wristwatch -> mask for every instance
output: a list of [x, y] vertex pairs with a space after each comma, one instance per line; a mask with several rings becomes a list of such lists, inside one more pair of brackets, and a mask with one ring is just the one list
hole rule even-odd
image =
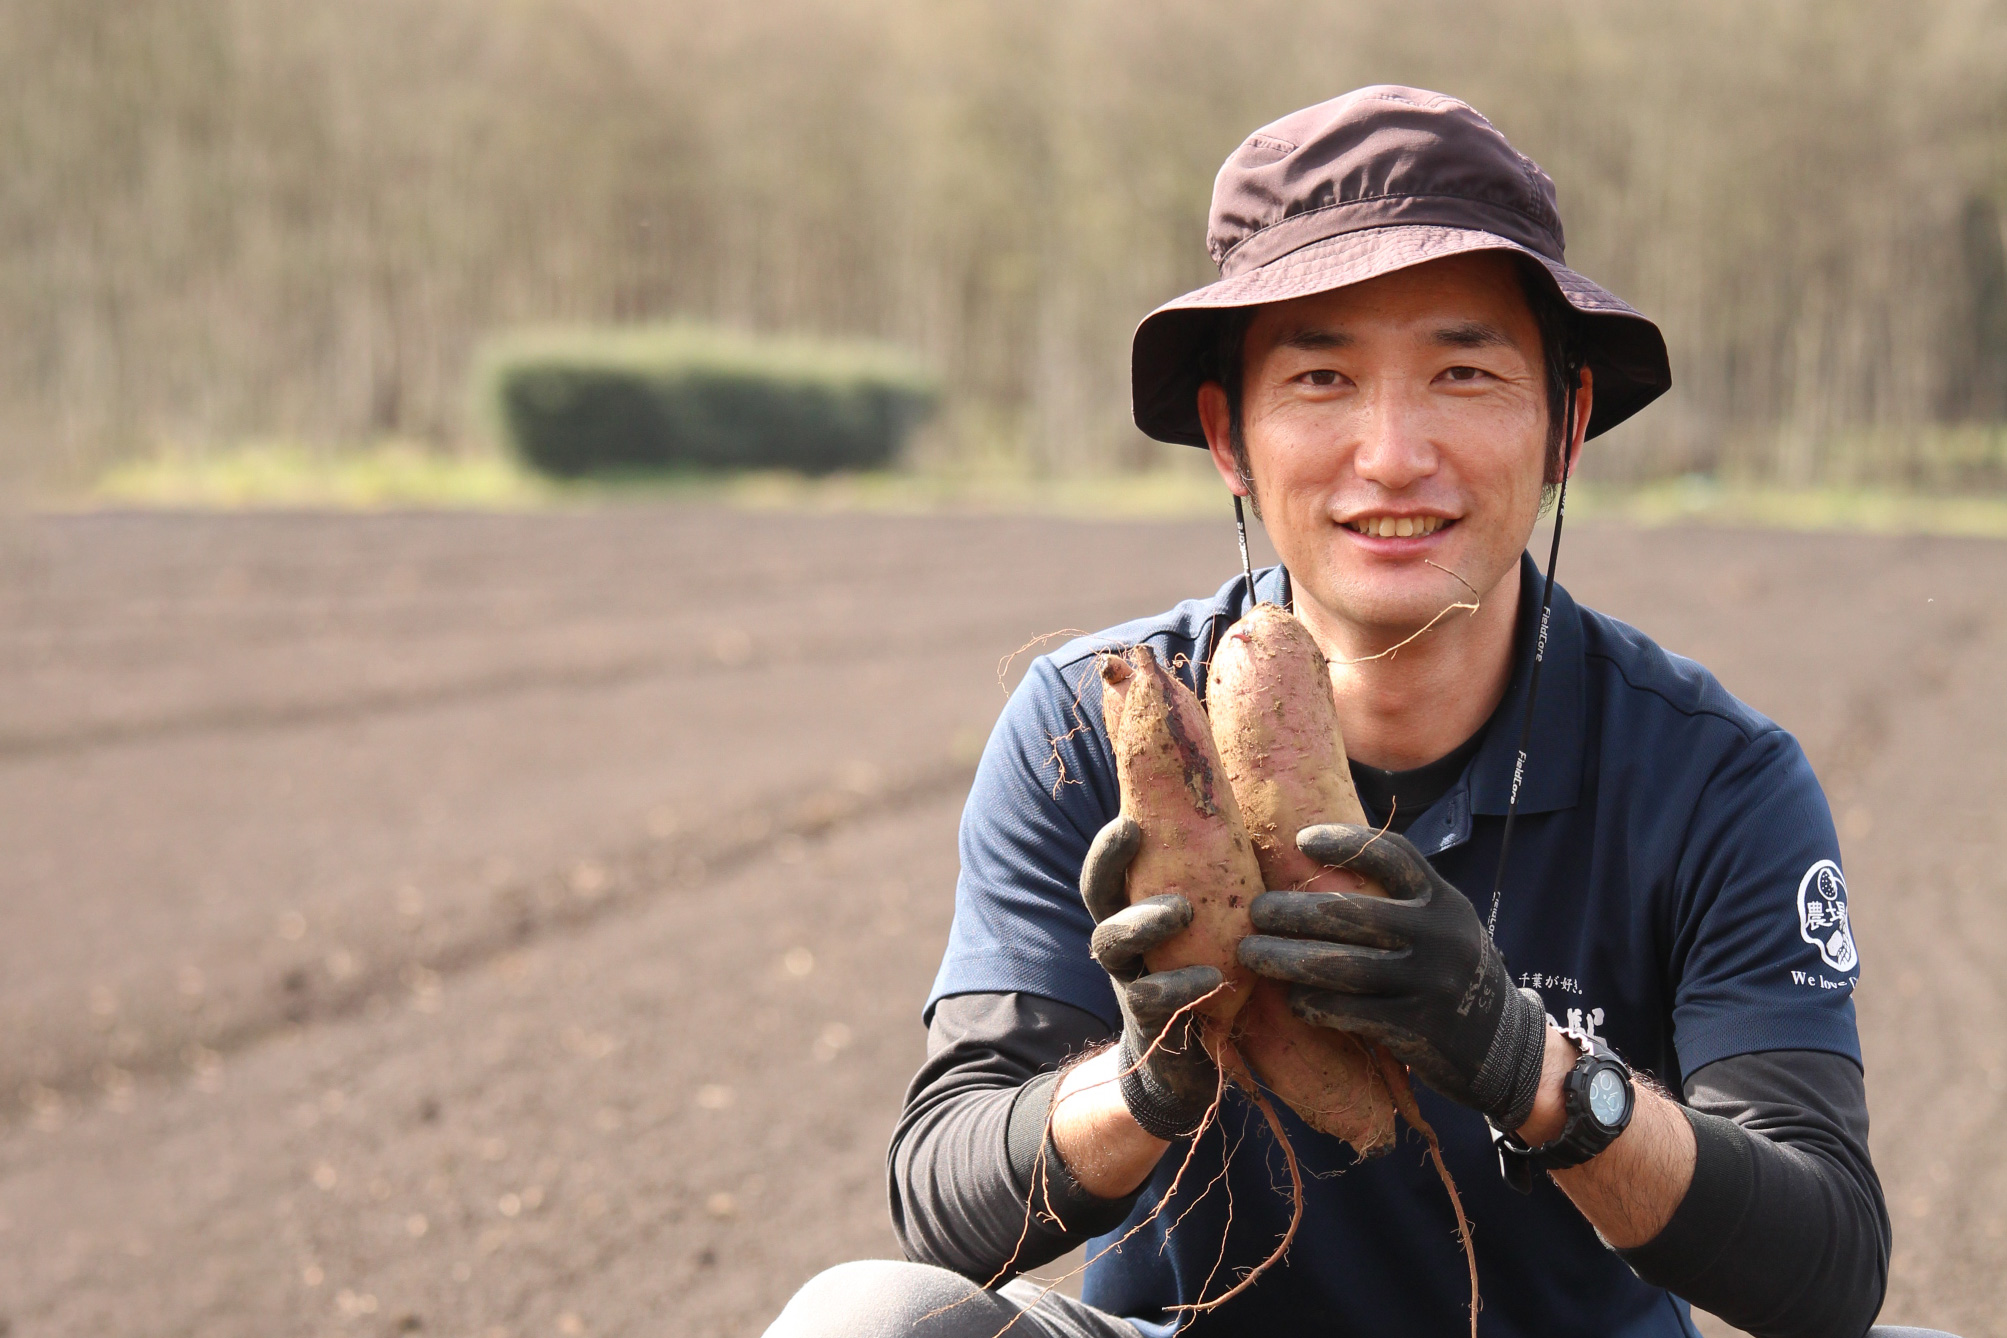
[[1505, 1182], [1524, 1195], [1532, 1191], [1535, 1170], [1561, 1169], [1581, 1165], [1601, 1153], [1622, 1134], [1633, 1116], [1635, 1098], [1631, 1068], [1598, 1038], [1570, 1031], [1570, 1036], [1582, 1050], [1581, 1056], [1562, 1082], [1566, 1121], [1560, 1136], [1538, 1148], [1531, 1148], [1514, 1134], [1498, 1131], [1494, 1136]]

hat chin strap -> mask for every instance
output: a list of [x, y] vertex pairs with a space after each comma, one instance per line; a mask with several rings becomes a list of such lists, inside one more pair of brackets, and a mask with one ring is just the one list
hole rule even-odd
[[1245, 522], [1242, 496], [1238, 493], [1233, 493], [1233, 500], [1235, 521], [1239, 550], [1248, 587], [1248, 604], [1250, 611], [1257, 602], [1255, 593], [1248, 538]]
[[1545, 572], [1534, 655], [1525, 698], [1524, 712], [1486, 927], [1488, 936], [1495, 940], [1503, 881], [1526, 765], [1548, 634], [1557, 563], [1563, 525], [1567, 487], [1572, 471], [1571, 458], [1574, 446], [1578, 390], [1582, 364], [1571, 361], [1565, 407], [1563, 473], [1558, 496], [1549, 557]]

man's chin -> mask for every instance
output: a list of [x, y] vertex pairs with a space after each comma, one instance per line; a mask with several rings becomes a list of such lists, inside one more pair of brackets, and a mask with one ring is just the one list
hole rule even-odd
[[[1439, 590], [1419, 599], [1410, 591], [1399, 595], [1319, 601], [1327, 612], [1336, 616], [1366, 640], [1392, 645], [1430, 626], [1468, 615], [1477, 601], [1467, 592], [1459, 589], [1452, 597]], [[1302, 596], [1299, 591], [1297, 612], [1304, 613]]]
[[1377, 638], [1392, 634], [1395, 641], [1446, 615], [1467, 616], [1475, 604], [1490, 601], [1500, 580], [1512, 572], [1516, 558], [1488, 561], [1470, 552], [1451, 550], [1429, 559], [1398, 563], [1331, 564], [1316, 582], [1318, 602], [1328, 613]]
[[1438, 615], [1445, 607], [1477, 601], [1475, 592], [1447, 572], [1417, 563], [1418, 571], [1351, 573], [1349, 578], [1333, 582], [1333, 611], [1364, 628], [1392, 628], [1412, 624], [1417, 626]]

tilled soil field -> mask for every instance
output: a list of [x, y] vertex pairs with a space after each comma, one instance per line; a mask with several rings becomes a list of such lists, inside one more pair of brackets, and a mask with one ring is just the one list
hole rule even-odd
[[[638, 507], [535, 516], [230, 517], [105, 515], [13, 521], [0, 546], [0, 1336], [441, 1334], [483, 1338], [757, 1334], [801, 1280], [839, 1259], [895, 1252], [884, 1210], [882, 1147], [923, 1040], [917, 1017], [952, 911], [955, 821], [976, 753], [1004, 697], [998, 662], [1037, 633], [1103, 626], [1215, 588], [1236, 564], [1229, 525], [790, 514]], [[1865, 967], [1859, 998], [1880, 1167], [1898, 1232], [1888, 1320], [1997, 1335], [2007, 1255], [2007, 693], [2007, 544], [1580, 527], [1571, 532], [1561, 575], [1576, 595], [1697, 658], [1804, 740], [1839, 814]]]

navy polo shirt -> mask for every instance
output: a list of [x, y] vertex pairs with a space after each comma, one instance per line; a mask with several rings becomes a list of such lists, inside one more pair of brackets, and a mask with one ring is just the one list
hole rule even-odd
[[[1557, 586], [1519, 813], [1497, 921], [1497, 940], [1515, 980], [1538, 991], [1555, 1020], [1594, 1032], [1673, 1093], [1698, 1068], [1733, 1055], [1779, 1049], [1820, 1049], [1861, 1062], [1851, 992], [1859, 974], [1835, 832], [1824, 796], [1795, 738], [1733, 697], [1701, 666], [1663, 650], [1635, 629], [1580, 606]], [[956, 914], [929, 1003], [954, 994], [1026, 991], [1120, 1023], [1111, 984], [1087, 953], [1091, 924], [1076, 887], [1091, 836], [1120, 809], [1093, 658], [1098, 650], [1145, 642], [1197, 687], [1210, 646], [1247, 605], [1246, 579], [1238, 577], [1211, 597], [1074, 642], [1034, 663], [989, 738], [962, 821]], [[1221, 1311], [1195, 1317], [1184, 1333], [1287, 1332], [1314, 1318], [1320, 1333], [1372, 1335], [1464, 1332], [1468, 1282], [1449, 1204], [1414, 1134], [1370, 1163], [1280, 1109], [1306, 1174], [1306, 1218], [1288, 1258]], [[1166, 1154], [1125, 1226], [1090, 1244], [1085, 1299], [1155, 1335], [1171, 1334], [1181, 1317], [1165, 1307], [1217, 1295], [1267, 1254], [1289, 1220], [1282, 1155], [1249, 1103], [1230, 1101], [1220, 1122], [1200, 1137], [1173, 1193], [1185, 1144]], [[1473, 1223], [1486, 1335], [1695, 1335], [1686, 1303], [1639, 1280], [1544, 1176], [1528, 1198], [1502, 1184], [1482, 1117], [1417, 1088]], [[1458, 782], [1408, 828], [1407, 837], [1486, 914], [1517, 748], [1541, 577], [1524, 557], [1514, 679], [1481, 747]], [[1262, 598], [1281, 596], [1280, 568], [1256, 575]], [[1168, 1193], [1172, 1201], [1125, 1240]]]

